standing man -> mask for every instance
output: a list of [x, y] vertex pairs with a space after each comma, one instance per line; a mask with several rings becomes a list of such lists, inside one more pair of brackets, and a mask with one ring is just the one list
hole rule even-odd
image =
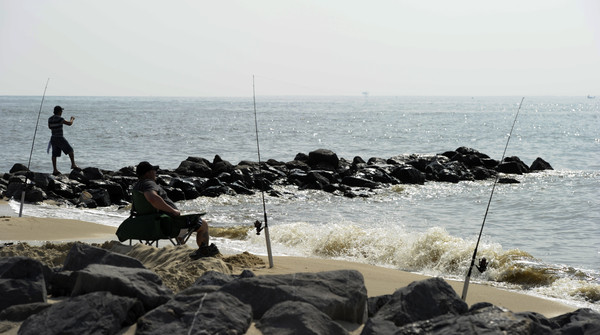
[[59, 175], [60, 173], [57, 168], [57, 157], [61, 157], [61, 151], [68, 155], [71, 161], [71, 169], [79, 169], [74, 160], [74, 150], [63, 135], [63, 124], [66, 125], [71, 126], [75, 118], [72, 115], [69, 122], [62, 117], [63, 108], [60, 106], [54, 106], [54, 115], [48, 119], [48, 126], [52, 133], [50, 141], [50, 145], [52, 146], [52, 153], [53, 175]]

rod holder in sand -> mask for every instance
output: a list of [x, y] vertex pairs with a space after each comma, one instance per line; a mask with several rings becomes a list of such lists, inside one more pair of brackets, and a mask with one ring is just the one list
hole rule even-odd
[[[497, 173], [491, 192], [479, 234], [477, 241], [467, 274], [465, 279], [461, 299], [466, 300], [470, 279], [475, 262], [476, 257], [478, 248], [487, 216], [489, 211], [490, 206], [493, 196], [496, 185], [499, 179], [499, 173]], [[524, 99], [524, 96], [520, 103], [512, 125], [500, 162], [501, 163], [503, 162], [510, 139], [512, 135], [516, 121]], [[484, 261], [483, 266], [480, 261], [480, 267], [478, 269], [484, 268], [483, 269], [487, 268], [487, 261], [483, 258]]]
[[[254, 113], [255, 125], [256, 139], [258, 158], [258, 166], [261, 183], [260, 183], [262, 199], [263, 210], [264, 218], [264, 227], [260, 230], [264, 230], [266, 242], [269, 264], [270, 269], [274, 266], [269, 233], [268, 226], [268, 221], [267, 217], [265, 200], [264, 189], [264, 177], [262, 173], [261, 164], [261, 159], [259, 141], [258, 124], [257, 120], [256, 101], [255, 93], [254, 74], [252, 78], [253, 84], [253, 97]], [[260, 233], [259, 227], [260, 227], [258, 220], [255, 224], [257, 230], [257, 234]]]

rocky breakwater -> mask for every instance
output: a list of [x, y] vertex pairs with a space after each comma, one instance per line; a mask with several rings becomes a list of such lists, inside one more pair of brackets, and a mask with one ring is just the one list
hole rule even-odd
[[[164, 285], [160, 275], [146, 267], [137, 257], [160, 250], [140, 244], [132, 247], [114, 244], [101, 248], [75, 242], [68, 253], [62, 266], [51, 267], [35, 259], [17, 255], [0, 257], [0, 290], [3, 294], [0, 303], [0, 333], [18, 329], [18, 334], [180, 334], [248, 334], [251, 327], [263, 334], [448, 334], [600, 334], [600, 314], [589, 309], [582, 309], [552, 318], [531, 312], [515, 313], [489, 303], [478, 303], [469, 307], [443, 279], [435, 278], [414, 282], [387, 295], [368, 298], [362, 274], [354, 270], [342, 270], [313, 273], [256, 276], [249, 269], [236, 274], [219, 258], [189, 261], [200, 267], [209, 262], [223, 271], [203, 271], [191, 285], [176, 292]], [[162, 249], [162, 258], [168, 252], [175, 253], [171, 259], [181, 259], [177, 253], [182, 248]], [[49, 295], [55, 302], [49, 304]]]
[[[299, 152], [292, 161], [284, 162], [270, 159], [259, 166], [258, 162], [242, 161], [234, 165], [217, 155], [212, 161], [197, 157], [189, 157], [174, 170], [159, 170], [157, 179], [174, 201], [193, 199], [202, 196], [217, 197], [223, 194], [233, 195], [240, 194], [250, 195], [262, 189], [272, 196], [281, 195], [273, 189], [273, 185], [294, 185], [301, 189], [316, 189], [347, 197], [369, 196], [377, 189], [387, 185], [406, 184], [423, 184], [427, 182], [447, 182], [456, 183], [469, 180], [481, 180], [496, 177], [497, 173], [520, 174], [553, 168], [545, 161], [539, 157], [529, 166], [515, 156], [505, 158], [501, 163], [472, 148], [460, 147], [455, 150], [433, 155], [408, 154], [395, 156], [388, 159], [373, 157], [366, 161], [358, 156], [349, 161], [326, 149], [319, 149], [306, 154]], [[73, 171], [68, 175], [53, 176], [46, 173], [28, 171], [23, 164], [15, 164], [11, 170], [0, 178], [0, 193], [6, 197], [19, 199], [27, 181], [25, 201], [33, 203], [48, 200], [91, 208], [99, 206], [126, 205], [130, 202], [130, 190], [137, 179], [134, 167], [124, 167], [117, 171], [109, 171], [91, 167]], [[500, 182], [518, 182], [515, 178], [500, 178]]]

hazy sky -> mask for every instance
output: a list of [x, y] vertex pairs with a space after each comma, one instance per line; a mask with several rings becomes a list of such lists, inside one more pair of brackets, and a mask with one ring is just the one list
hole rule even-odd
[[364, 90], [373, 95], [596, 95], [600, 95], [600, 0], [558, 0], [450, 1], [446, 0], [382, 1], [277, 0], [219, 1], [97, 0], [0, 0], [0, 95], [42, 95], [46, 80], [50, 78], [47, 95], [236, 96], [252, 96], [252, 75], [256, 75], [256, 95], [360, 95]]

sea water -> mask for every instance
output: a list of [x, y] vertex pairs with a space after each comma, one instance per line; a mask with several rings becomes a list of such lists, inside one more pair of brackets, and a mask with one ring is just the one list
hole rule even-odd
[[[174, 169], [189, 156], [211, 159], [216, 155], [235, 164], [243, 160], [257, 161], [257, 127], [262, 160], [292, 161], [297, 153], [307, 153], [319, 148], [330, 149], [349, 161], [358, 155], [366, 160], [372, 157], [388, 158], [404, 154], [433, 154], [468, 146], [499, 160], [506, 147], [506, 156], [518, 156], [528, 165], [539, 156], [551, 164], [555, 170], [514, 176], [521, 183], [496, 185], [476, 258], [486, 257], [491, 264], [484, 274], [474, 270], [472, 281], [517, 290], [599, 310], [600, 292], [600, 107], [598, 100], [584, 97], [525, 97], [519, 110], [521, 97], [257, 97], [255, 112], [252, 97], [221, 98], [137, 97], [45, 97], [40, 114], [41, 97], [0, 97], [0, 110], [5, 126], [0, 136], [3, 147], [0, 158], [0, 172], [8, 172], [14, 163], [30, 164], [31, 170], [50, 173], [52, 168], [46, 148], [50, 133], [46, 125], [55, 104], [64, 107], [63, 117], [76, 116], [74, 126], [64, 128], [65, 137], [72, 143], [78, 166], [115, 170], [147, 160], [166, 169]], [[394, 185], [378, 189], [368, 198], [347, 198], [312, 190], [300, 191], [290, 186], [278, 187], [283, 197], [265, 197], [271, 241], [275, 254], [344, 259], [454, 279], [464, 279], [475, 247], [494, 180], [453, 183], [428, 182], [423, 185]], [[262, 196], [258, 193], [252, 196], [225, 196], [184, 201], [177, 205], [184, 211], [205, 211], [213, 229], [211, 236], [226, 254], [245, 251], [266, 254], [264, 234], [256, 235], [252, 222], [263, 219]], [[116, 227], [129, 213], [116, 207], [93, 209], [69, 208], [40, 204], [24, 206], [25, 215], [87, 220]], [[68, 173], [70, 164], [66, 156], [59, 158], [59, 170]], [[20, 204], [11, 200], [10, 205], [16, 213]]]

